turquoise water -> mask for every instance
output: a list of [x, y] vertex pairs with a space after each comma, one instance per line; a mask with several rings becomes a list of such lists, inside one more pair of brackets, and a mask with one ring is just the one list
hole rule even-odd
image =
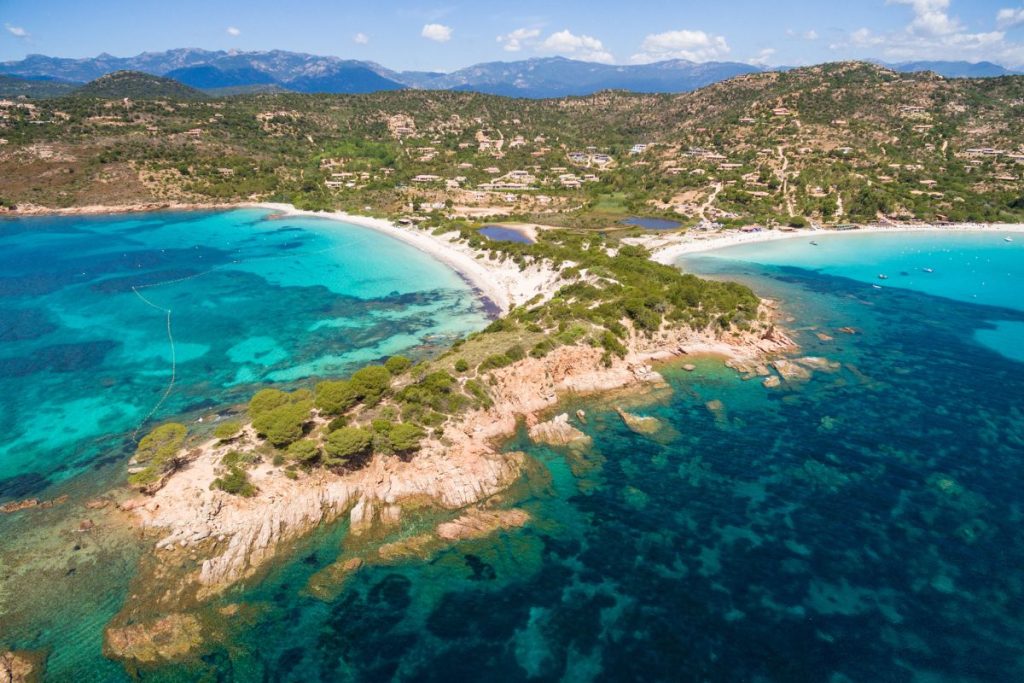
[[[225, 212], [163, 213], [95, 218], [33, 218], [0, 221], [0, 461], [0, 501], [37, 494], [96, 465], [98, 459], [125, 445], [125, 436], [160, 419], [245, 400], [255, 385], [336, 374], [400, 351], [423, 352], [486, 324], [485, 312], [467, 285], [452, 271], [409, 246], [374, 231], [315, 218], [273, 218], [264, 209]], [[173, 390], [164, 398], [173, 373]]]
[[[322, 529], [259, 585], [235, 589], [223, 602], [242, 602], [251, 610], [232, 633], [191, 663], [146, 673], [151, 680], [326, 681], [547, 681], [694, 680], [723, 681], [1014, 681], [1024, 679], [1024, 536], [1020, 479], [1024, 464], [1024, 364], [988, 345], [986, 333], [1014, 335], [1024, 322], [1018, 257], [1004, 259], [1004, 243], [971, 235], [936, 235], [913, 249], [952, 250], [948, 264], [926, 258], [935, 273], [965, 286], [931, 290], [939, 278], [909, 286], [917, 257], [900, 235], [849, 244], [861, 251], [859, 262], [830, 247], [806, 254], [799, 242], [754, 246], [688, 259], [683, 266], [713, 277], [737, 278], [779, 299], [805, 355], [821, 355], [842, 364], [835, 372], [817, 372], [808, 383], [768, 390], [757, 380], [746, 381], [714, 359], [696, 359], [696, 372], [664, 368], [671, 390], [632, 399], [595, 398], [567, 403], [565, 410], [585, 409], [594, 447], [583, 454], [535, 446], [521, 433], [504, 446], [525, 451], [542, 466], [532, 483], [504, 502], [526, 508], [533, 520], [523, 529], [456, 545], [426, 559], [364, 568], [333, 598], [313, 598], [306, 582], [344, 553], [345, 525]], [[613, 410], [616, 406], [661, 420], [665, 429], [649, 438], [630, 432]], [[977, 299], [957, 264], [978, 261], [977, 273], [992, 285]], [[115, 668], [77, 680], [109, 680]], [[76, 653], [97, 658], [95, 647]]]

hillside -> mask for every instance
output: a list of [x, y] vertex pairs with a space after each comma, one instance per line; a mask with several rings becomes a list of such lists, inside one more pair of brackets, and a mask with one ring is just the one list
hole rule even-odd
[[68, 94], [80, 86], [80, 84], [54, 80], [47, 77], [31, 79], [0, 75], [0, 97], [18, 97], [39, 98], [54, 97]]
[[73, 92], [73, 96], [90, 98], [111, 99], [129, 98], [134, 99], [157, 99], [161, 98], [180, 99], [199, 99], [205, 97], [202, 92], [171, 79], [133, 71], [118, 71], [90, 82]]
[[632, 214], [671, 218], [685, 225], [771, 223], [799, 225], [888, 220], [1015, 221], [1024, 220], [1024, 77], [948, 80], [929, 73], [901, 74], [870, 63], [840, 63], [773, 73], [746, 74], [682, 95], [606, 93], [584, 97], [543, 100], [506, 98], [466, 92], [407, 90], [361, 95], [256, 94], [210, 101], [146, 102], [134, 95], [129, 105], [76, 98], [12, 105], [0, 134], [10, 143], [0, 148], [0, 173], [6, 180], [2, 201], [50, 206], [167, 201], [195, 202], [273, 199], [316, 208], [336, 207], [364, 213], [366, 205], [394, 217], [416, 212], [432, 218], [502, 216], [557, 225], [607, 229]]
[[[676, 59], [646, 64], [614, 65], [554, 57], [476, 64], [448, 73], [394, 71], [374, 62], [277, 50], [245, 52], [186, 48], [159, 52], [148, 52], [125, 58], [104, 54], [92, 58], [76, 59], [31, 55], [21, 60], [0, 63], [0, 74], [83, 83], [120, 70], [137, 71], [172, 78], [199, 89], [218, 91], [229, 87], [238, 92], [254, 92], [253, 86], [275, 86], [280, 90], [311, 93], [365, 93], [406, 88], [462, 90], [507, 96], [539, 98], [587, 95], [610, 89], [644, 93], [685, 93], [738, 75], [765, 71], [762, 67], [736, 62], [694, 62]], [[987, 62], [922, 61], [883, 65], [897, 72], [930, 71], [946, 77], [990, 77], [1011, 75], [1005, 67]]]

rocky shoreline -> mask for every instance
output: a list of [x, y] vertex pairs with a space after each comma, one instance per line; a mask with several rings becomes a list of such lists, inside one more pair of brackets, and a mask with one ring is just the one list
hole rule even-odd
[[[347, 518], [350, 537], [377, 537], [400, 524], [410, 510], [436, 509], [450, 516], [428, 532], [345, 559], [342, 566], [332, 568], [340, 580], [366, 563], [384, 563], [411, 556], [423, 556], [460, 538], [479, 537], [528, 522], [528, 514], [512, 507], [503, 495], [527, 474], [531, 466], [524, 453], [499, 453], [497, 443], [513, 434], [522, 421], [536, 440], [584, 448], [583, 434], [561, 416], [547, 422], [541, 419], [567, 397], [654, 386], [665, 383], [650, 363], [693, 354], [715, 354], [740, 367], [764, 366], [770, 356], [792, 350], [794, 343], [770, 323], [757, 332], [731, 333], [721, 338], [706, 332], [667, 329], [651, 338], [632, 334], [625, 357], [604, 365], [600, 348], [579, 345], [559, 347], [543, 358], [529, 357], [493, 372], [492, 407], [468, 412], [446, 427], [442, 437], [425, 441], [419, 453], [409, 460], [379, 454], [364, 468], [343, 475], [319, 470], [293, 479], [271, 463], [260, 464], [250, 474], [259, 493], [248, 499], [209, 488], [222, 454], [211, 440], [194, 451], [199, 453], [151, 496], [128, 500], [120, 506], [131, 511], [140, 530], [154, 540], [154, 549], [143, 563], [131, 598], [107, 630], [108, 654], [130, 660], [142, 641], [152, 636], [141, 623], [164, 631], [177, 622], [188, 624], [187, 633], [195, 634], [194, 621], [168, 618], [182, 613], [184, 605], [201, 605], [240, 583], [257, 578], [282, 551], [321, 525]], [[157, 658], [182, 656], [181, 640], [168, 636], [169, 648]], [[774, 312], [767, 306], [762, 309], [770, 317]]]

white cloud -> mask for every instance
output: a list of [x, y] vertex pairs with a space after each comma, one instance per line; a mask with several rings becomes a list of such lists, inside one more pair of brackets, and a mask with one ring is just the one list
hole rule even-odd
[[757, 66], [768, 66], [772, 58], [778, 50], [771, 48], [764, 48], [754, 57], [748, 60], [749, 64]]
[[803, 33], [802, 36], [805, 40], [813, 41], [818, 39], [819, 35], [816, 30], [812, 29]]
[[1024, 7], [1015, 9], [1011, 8], [1000, 9], [996, 17], [997, 25], [1003, 29], [1015, 27], [1024, 24]]
[[903, 5], [911, 7], [914, 13], [914, 19], [908, 27], [908, 31], [916, 34], [937, 36], [953, 34], [962, 31], [962, 25], [958, 19], [950, 17], [947, 12], [951, 0], [886, 0], [891, 4]]
[[534, 43], [541, 33], [540, 29], [533, 29], [519, 28], [507, 34], [498, 36], [497, 42], [502, 43], [506, 51], [513, 52], [517, 52], [521, 50], [525, 44], [529, 44]]
[[729, 54], [731, 50], [724, 36], [712, 35], [700, 30], [676, 30], [647, 36], [640, 47], [640, 52], [632, 57], [632, 61], [640, 63], [660, 61], [672, 59], [682, 59], [697, 62], [705, 62], [723, 58]]
[[614, 58], [599, 39], [585, 35], [575, 35], [567, 29], [552, 34], [545, 39], [539, 48], [545, 51], [575, 58], [585, 61], [608, 63], [614, 62]]
[[[875, 33], [864, 27], [848, 34], [845, 38], [830, 45], [831, 50], [852, 51], [857, 57], [864, 56], [865, 52], [889, 61], [942, 60], [993, 61], [1015, 68], [1024, 67], [1024, 44], [1006, 40], [1006, 33], [1001, 30], [971, 33], [957, 18], [948, 15], [949, 0], [887, 0], [887, 4], [909, 6], [913, 11], [913, 18], [902, 30]], [[1020, 10], [1001, 10], [995, 18], [1000, 28], [1007, 28], [1017, 22], [1024, 23], [1024, 7]]]
[[365, 45], [369, 43], [370, 39], [368, 35], [361, 32], [359, 32], [354, 35], [353, 40], [356, 44]]
[[27, 30], [22, 27], [17, 26], [13, 26], [8, 23], [4, 24], [6, 30], [12, 35], [19, 38], [28, 38], [29, 34]]
[[226, 33], [231, 36], [236, 37], [241, 34], [241, 30], [232, 26], [226, 28]]
[[453, 30], [450, 26], [434, 23], [424, 25], [421, 33], [422, 37], [440, 43], [448, 42], [452, 38]]

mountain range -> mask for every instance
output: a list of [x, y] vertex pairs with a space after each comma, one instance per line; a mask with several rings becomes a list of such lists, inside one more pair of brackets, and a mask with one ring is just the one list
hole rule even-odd
[[[639, 65], [609, 65], [557, 57], [477, 64], [451, 73], [394, 71], [373, 62], [276, 50], [252, 52], [218, 51], [185, 48], [159, 52], [146, 52], [126, 59], [107, 54], [81, 59], [29, 55], [23, 60], [0, 63], [0, 74], [9, 77], [0, 81], [0, 95], [50, 96], [69, 93], [76, 86], [119, 71], [135, 71], [169, 78], [189, 87], [215, 94], [263, 91], [290, 91], [304, 93], [345, 93], [354, 94], [410, 88], [471, 91], [505, 96], [539, 98], [584, 95], [611, 89], [646, 93], [659, 92], [670, 93], [687, 92], [740, 75], [765, 71], [760, 67], [738, 62], [698, 62], [671, 60]], [[932, 71], [946, 77], [995, 77], [1014, 73], [992, 62], [976, 63], [931, 61], [883, 65], [900, 72]]]

